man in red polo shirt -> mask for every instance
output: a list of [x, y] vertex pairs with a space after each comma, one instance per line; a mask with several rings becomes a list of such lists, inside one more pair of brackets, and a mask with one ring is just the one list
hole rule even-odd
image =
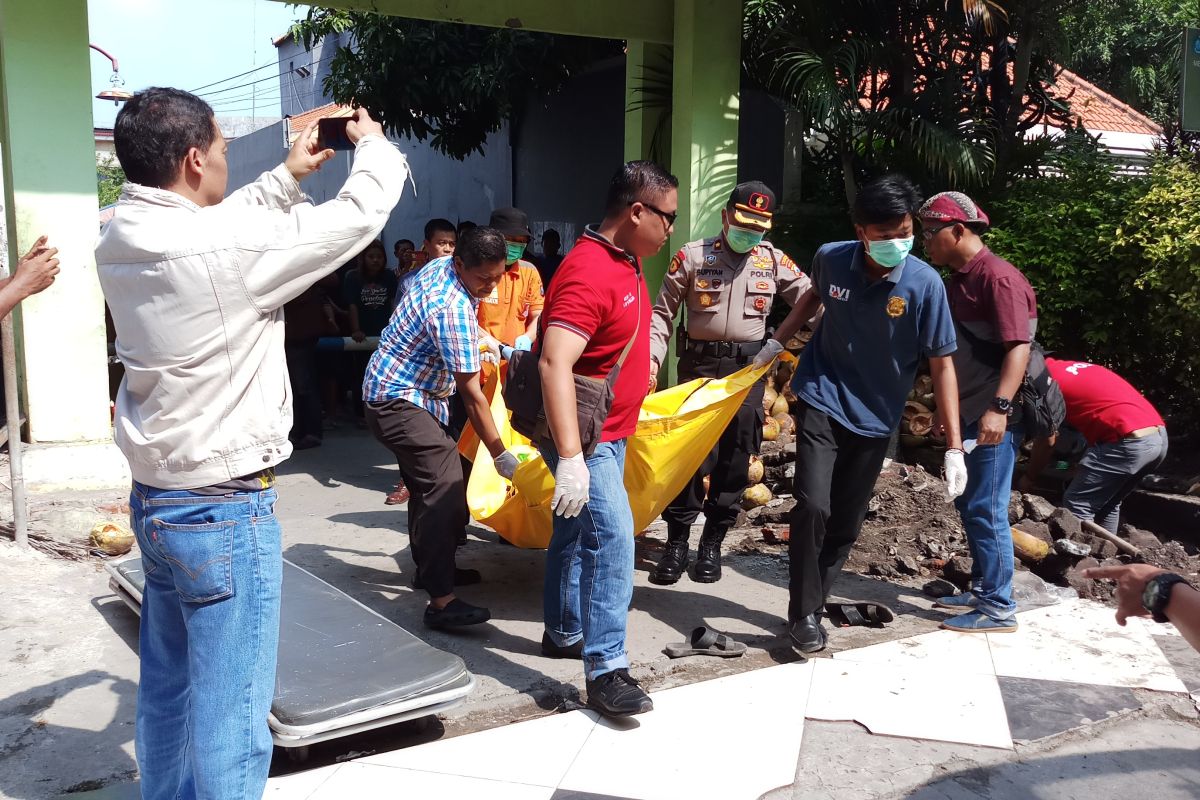
[[[634, 565], [634, 534], [632, 514], [623, 479], [627, 437], [635, 431], [640, 408], [648, 390], [651, 299], [641, 271], [641, 260], [658, 252], [668, 239], [678, 208], [677, 179], [650, 161], [631, 161], [620, 167], [610, 184], [603, 223], [589, 227], [559, 267], [545, 303], [539, 361], [546, 417], [551, 437], [540, 444], [542, 455], [555, 476], [553, 533], [546, 558], [543, 652], [547, 656], [584, 659], [588, 705], [607, 716], [623, 716], [651, 711], [653, 703], [628, 672], [629, 662], [625, 648], [627, 613], [632, 597]], [[574, 374], [604, 379], [616, 365], [632, 338], [633, 343], [615, 381], [613, 401], [598, 444], [590, 455], [583, 454], [577, 414]]]
[[[1085, 362], [1047, 358], [1046, 363], [1051, 375], [1060, 386], [1066, 406], [1066, 423], [1080, 432], [1089, 445], [1064, 496], [1063, 505], [1080, 519], [1093, 521], [1113, 533], [1117, 533], [1121, 503], [1137, 486], [1141, 478], [1159, 467], [1167, 455], [1168, 443], [1164, 420], [1148, 400], [1120, 376], [1102, 366]], [[1054, 438], [1035, 442], [1034, 450], [1018, 487], [1028, 492], [1051, 456]]]

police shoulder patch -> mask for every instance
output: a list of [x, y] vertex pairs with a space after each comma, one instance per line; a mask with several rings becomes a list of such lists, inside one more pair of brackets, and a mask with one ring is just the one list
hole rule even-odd
[[682, 266], [684, 256], [684, 252], [681, 248], [672, 258], [669, 269], [669, 274], [675, 275]]

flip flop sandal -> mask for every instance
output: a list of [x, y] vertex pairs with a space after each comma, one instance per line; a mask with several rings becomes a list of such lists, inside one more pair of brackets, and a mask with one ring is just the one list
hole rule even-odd
[[827, 604], [825, 611], [826, 615], [834, 625], [841, 627], [862, 626], [881, 627], [895, 620], [895, 613], [887, 606], [882, 604], [869, 602], [860, 602], [847, 604]]
[[738, 657], [746, 653], [747, 647], [744, 643], [735, 641], [728, 636], [720, 633], [705, 626], [699, 626], [692, 631], [688, 642], [684, 642], [666, 645], [663, 652], [671, 658], [678, 658], [693, 655], [710, 655], [726, 658]]

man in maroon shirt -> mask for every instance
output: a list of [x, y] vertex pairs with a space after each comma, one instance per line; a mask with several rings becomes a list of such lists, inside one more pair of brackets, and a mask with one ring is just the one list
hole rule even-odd
[[[629, 674], [625, 646], [627, 613], [632, 598], [634, 563], [633, 518], [623, 479], [627, 437], [635, 431], [640, 407], [648, 391], [650, 315], [651, 301], [641, 270], [641, 260], [658, 252], [668, 239], [678, 208], [676, 178], [651, 161], [631, 161], [620, 167], [610, 184], [603, 223], [588, 228], [561, 264], [549, 288], [542, 317], [539, 363], [546, 417], [551, 437], [538, 445], [555, 478], [553, 532], [545, 563], [543, 653], [551, 657], [580, 658], [585, 662], [587, 705], [608, 716], [623, 716], [651, 711], [653, 702]], [[616, 365], [632, 338], [633, 343], [616, 378], [612, 404], [599, 443], [590, 455], [583, 452], [577, 415], [574, 374], [604, 379]]]
[[[1167, 455], [1168, 443], [1164, 420], [1148, 400], [1123, 378], [1102, 366], [1085, 362], [1047, 358], [1046, 363], [1051, 375], [1061, 388], [1066, 407], [1066, 423], [1080, 432], [1089, 445], [1064, 496], [1063, 505], [1080, 519], [1093, 521], [1113, 533], [1117, 533], [1121, 503], [1137, 486], [1142, 478], [1160, 466]], [[1037, 441], [1019, 486], [1022, 491], [1029, 491], [1050, 457], [1054, 443], [1052, 439]]]
[[987, 215], [967, 196], [959, 192], [944, 192], [929, 198], [919, 211], [924, 247], [931, 263], [951, 267], [948, 294], [959, 346], [952, 355], [961, 397], [959, 405], [968, 477], [966, 490], [955, 502], [963, 522], [972, 558], [971, 587], [967, 593], [938, 599], [938, 606], [969, 612], [942, 623], [944, 628], [965, 632], [1009, 633], [1017, 629], [1012, 591], [1014, 564], [1008, 509], [1013, 471], [1023, 436], [1018, 408], [1014, 400], [1026, 374], [1037, 319], [1036, 298], [1028, 280], [1014, 266], [989, 251], [980, 236], [990, 224]]

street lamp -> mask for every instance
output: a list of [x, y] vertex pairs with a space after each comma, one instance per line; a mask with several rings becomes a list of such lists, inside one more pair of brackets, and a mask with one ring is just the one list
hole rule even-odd
[[110, 87], [97, 94], [95, 98], [103, 100], [111, 100], [117, 105], [132, 98], [133, 94], [123, 88], [125, 82], [119, 75], [119, 69], [117, 59], [101, 48], [93, 44], [89, 44], [90, 48], [95, 50], [109, 59], [112, 65], [113, 73], [110, 79]]

